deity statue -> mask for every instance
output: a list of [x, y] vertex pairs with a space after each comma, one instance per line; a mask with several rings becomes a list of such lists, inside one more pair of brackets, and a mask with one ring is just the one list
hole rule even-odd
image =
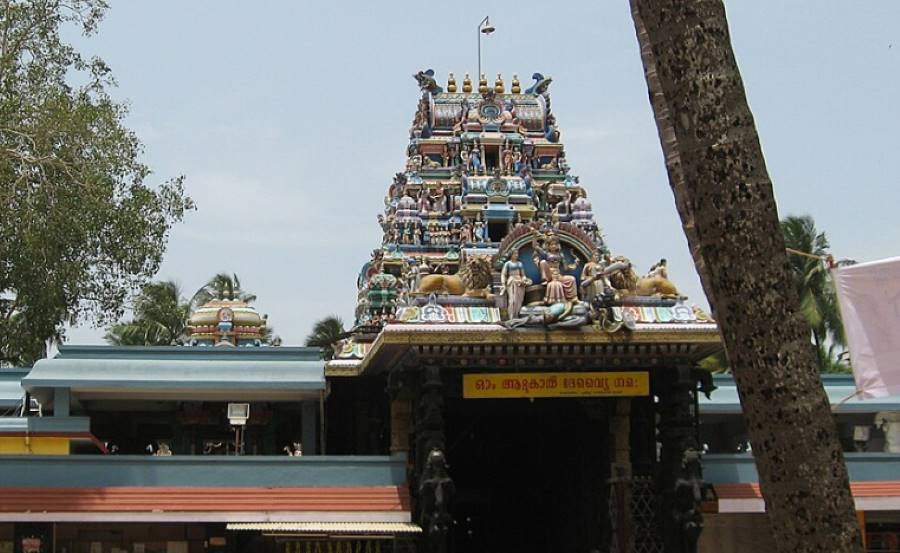
[[[526, 194], [531, 194], [534, 189], [533, 184], [534, 186], [533, 178], [529, 168], [523, 165], [520, 171], [519, 170], [519, 175], [523, 182], [525, 187]], [[537, 197], [535, 194], [535, 198]]]
[[556, 122], [554, 114], [549, 114], [546, 118], [546, 124], [545, 137], [549, 142], [556, 143], [560, 140], [560, 132], [556, 126]]
[[481, 243], [486, 242], [486, 229], [483, 221], [479, 219], [475, 222], [474, 235], [475, 241]]
[[512, 153], [513, 169], [514, 173], [519, 174], [524, 167], [522, 154], [521, 150], [519, 146], [515, 146]]
[[585, 300], [590, 301], [594, 298], [602, 298], [609, 291], [613, 291], [612, 286], [607, 277], [605, 272], [609, 264], [609, 258], [602, 260], [599, 251], [594, 251], [589, 262], [583, 268], [581, 276], [581, 285], [585, 290]]
[[431, 211], [431, 201], [427, 193], [427, 190], [423, 188], [419, 193], [418, 202], [418, 208], [419, 212], [427, 212]]
[[431, 202], [433, 210], [439, 213], [448, 213], [451, 211], [450, 196], [445, 188], [441, 184], [436, 191], [434, 196], [431, 196]]
[[509, 146], [507, 145], [503, 152], [502, 157], [502, 168], [505, 174], [511, 174], [513, 170], [514, 163], [513, 158], [513, 153]]
[[408, 172], [409, 171], [413, 172], [421, 170], [422, 166], [423, 159], [417, 148], [415, 148], [410, 150], [406, 168]]
[[469, 169], [475, 173], [481, 173], [483, 168], [479, 150], [477, 147], [473, 147], [469, 154]]
[[513, 248], [509, 260], [504, 263], [501, 272], [501, 279], [502, 287], [500, 293], [506, 293], [508, 301], [507, 311], [510, 319], [517, 318], [524, 302], [525, 288], [533, 283], [525, 274], [523, 264], [519, 259], [519, 251]]
[[546, 304], [562, 303], [578, 299], [576, 280], [574, 276], [563, 274], [563, 271], [575, 270], [581, 262], [576, 256], [573, 264], [566, 263], [559, 240], [551, 231], [545, 241], [545, 249], [540, 247], [533, 236], [532, 247], [535, 253], [534, 258], [535, 264], [539, 266], [542, 280], [546, 287], [544, 300]]
[[450, 243], [460, 243], [460, 225], [456, 222], [452, 222], [450, 229]]
[[459, 241], [462, 245], [473, 242], [472, 228], [469, 223], [465, 223], [460, 230], [459, 237]]
[[567, 161], [565, 157], [565, 152], [563, 151], [559, 153], [558, 162], [558, 167], [561, 173], [566, 174], [569, 172], [570, 168]]

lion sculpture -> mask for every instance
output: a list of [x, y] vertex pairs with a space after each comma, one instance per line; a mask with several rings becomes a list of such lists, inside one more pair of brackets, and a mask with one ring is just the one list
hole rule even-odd
[[609, 280], [613, 288], [628, 295], [645, 296], [650, 296], [654, 295], [670, 297], [678, 297], [679, 293], [676, 287], [668, 278], [665, 266], [660, 267], [651, 274], [645, 277], [638, 277], [633, 268], [630, 260], [623, 256], [615, 256], [610, 260], [610, 264], [607, 270]]
[[435, 274], [423, 276], [418, 285], [417, 292], [425, 294], [432, 293], [444, 293], [452, 295], [463, 295], [473, 297], [488, 297], [492, 281], [491, 266], [489, 258], [484, 256], [470, 256], [456, 274], [450, 275]]

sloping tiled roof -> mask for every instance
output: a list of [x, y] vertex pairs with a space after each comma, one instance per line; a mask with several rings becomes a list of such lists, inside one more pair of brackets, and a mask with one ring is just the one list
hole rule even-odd
[[[900, 481], [859, 481], [851, 483], [851, 490], [854, 498], [891, 497], [900, 497]], [[733, 483], [731, 484], [715, 484], [714, 488], [719, 499], [762, 499], [763, 497], [758, 483]]]
[[327, 512], [404, 512], [410, 509], [409, 495], [406, 486], [369, 486], [365, 487], [325, 487], [257, 488], [239, 487], [223, 488], [201, 487], [57, 487], [53, 488], [11, 487], [1, 489], [0, 513], [52, 512], [57, 513], [88, 512], [260, 512], [302, 512], [306, 511]]

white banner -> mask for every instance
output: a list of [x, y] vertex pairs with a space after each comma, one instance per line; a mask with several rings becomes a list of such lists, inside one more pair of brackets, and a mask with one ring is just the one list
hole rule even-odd
[[883, 397], [900, 393], [900, 256], [878, 261], [836, 268], [832, 271], [848, 344], [851, 364], [859, 397], [864, 399]]

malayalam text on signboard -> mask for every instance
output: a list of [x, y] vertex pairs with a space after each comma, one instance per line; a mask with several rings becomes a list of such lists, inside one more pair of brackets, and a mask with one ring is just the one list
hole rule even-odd
[[638, 396], [649, 396], [649, 374], [645, 372], [554, 372], [552, 373], [504, 373], [470, 374], [463, 375], [463, 397], [467, 399], [577, 397]]

